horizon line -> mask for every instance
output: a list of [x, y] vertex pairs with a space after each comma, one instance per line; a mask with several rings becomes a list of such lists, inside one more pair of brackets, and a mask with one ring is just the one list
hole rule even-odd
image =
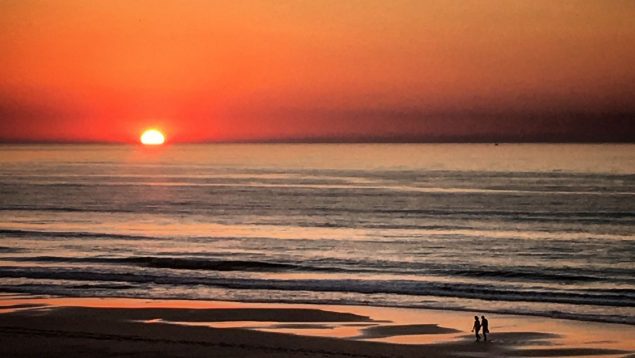
[[[350, 140], [328, 139], [266, 139], [262, 140], [211, 140], [189, 141], [166, 141], [162, 146], [177, 145], [229, 144], [635, 144], [635, 139], [631, 140], [553, 140], [546, 139], [542, 140], [431, 140], [412, 140], [354, 139]], [[0, 139], [0, 145], [143, 145], [142, 143], [134, 141], [111, 141], [89, 140], [6, 140]]]

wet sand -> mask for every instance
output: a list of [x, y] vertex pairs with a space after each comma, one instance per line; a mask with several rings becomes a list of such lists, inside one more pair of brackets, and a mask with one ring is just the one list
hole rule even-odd
[[0, 296], [0, 355], [4, 357], [59, 356], [81, 356], [108, 357], [128, 355], [136, 356], [183, 357], [466, 357], [562, 357], [566, 356], [627, 357], [635, 352], [635, 326], [507, 315], [488, 315], [492, 332], [489, 343], [475, 343], [470, 330], [473, 313], [465, 312], [356, 306], [270, 304], [206, 301], [47, 297], [25, 296], [7, 294]]

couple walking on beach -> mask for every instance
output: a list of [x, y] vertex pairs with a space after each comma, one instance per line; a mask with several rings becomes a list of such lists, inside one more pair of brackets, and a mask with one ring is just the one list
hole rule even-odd
[[479, 321], [479, 317], [478, 316], [474, 316], [474, 323], [473, 327], [472, 332], [475, 332], [476, 342], [480, 341], [481, 337], [479, 333], [481, 329], [482, 329], [484, 341], [487, 341], [487, 334], [489, 333], [488, 320], [483, 316], [485, 315], [481, 316], [481, 321]]

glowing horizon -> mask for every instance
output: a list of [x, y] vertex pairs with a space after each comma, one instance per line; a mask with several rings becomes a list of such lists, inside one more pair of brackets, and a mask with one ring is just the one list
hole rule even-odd
[[311, 140], [326, 141], [453, 141], [526, 140], [628, 141], [635, 139], [635, 51], [634, 2], [625, 1], [513, 1], [495, 0], [483, 2], [439, 1], [296, 2], [292, 1], [180, 2], [172, 0], [148, 1], [96, 1], [62, 0], [50, 3], [26, 0], [0, 4], [0, 141], [95, 141], [135, 143], [142, 129], [154, 126], [170, 132], [170, 142]]

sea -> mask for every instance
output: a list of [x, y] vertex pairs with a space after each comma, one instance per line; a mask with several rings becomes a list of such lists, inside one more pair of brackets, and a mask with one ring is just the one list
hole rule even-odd
[[582, 320], [635, 324], [635, 145], [601, 144], [178, 144], [149, 147], [138, 145], [0, 145], [0, 291], [44, 295], [158, 298], [383, 306], [459, 310], [477, 314], [482, 312], [521, 314]]

